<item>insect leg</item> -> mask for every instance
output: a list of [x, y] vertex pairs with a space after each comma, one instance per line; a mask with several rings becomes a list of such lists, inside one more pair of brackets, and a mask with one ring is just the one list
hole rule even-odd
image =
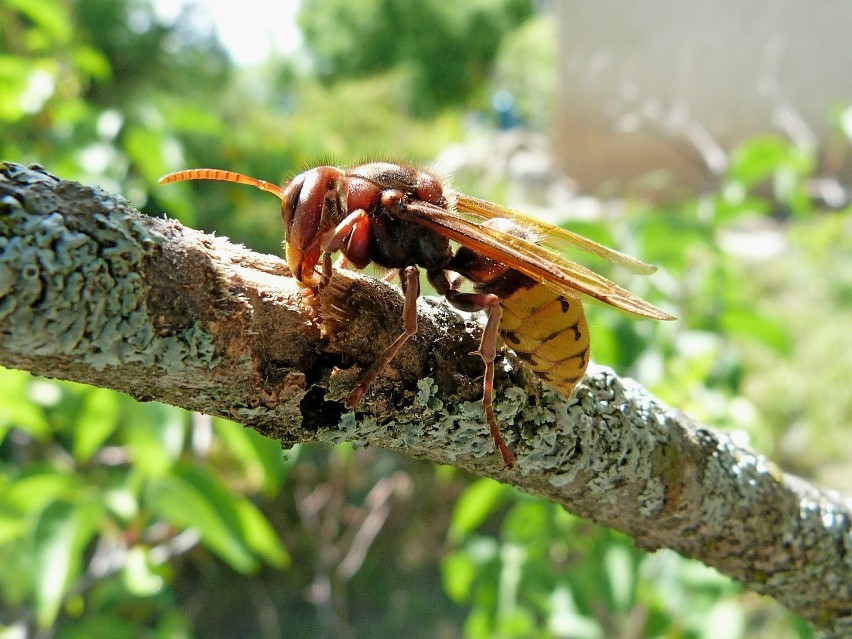
[[379, 375], [393, 359], [399, 350], [409, 338], [416, 334], [417, 328], [416, 302], [420, 293], [419, 270], [414, 266], [409, 266], [401, 271], [401, 280], [403, 291], [405, 295], [403, 312], [404, 320], [404, 332], [396, 338], [394, 342], [383, 351], [374, 363], [362, 376], [358, 383], [347, 397], [346, 404], [353, 408], [358, 404], [371, 385]]
[[490, 294], [486, 310], [488, 317], [480, 344], [479, 349], [471, 354], [478, 354], [482, 359], [485, 366], [482, 403], [492, 438], [501, 454], [506, 468], [512, 468], [515, 464], [515, 458], [502, 437], [493, 409], [493, 385], [497, 347], [498, 331], [502, 317], [502, 308], [499, 303], [499, 298]]
[[494, 363], [496, 357], [499, 328], [502, 318], [502, 309], [499, 297], [493, 294], [485, 293], [462, 293], [452, 289], [443, 291], [449, 302], [461, 310], [470, 312], [485, 310], [488, 317], [478, 350], [471, 353], [480, 356], [485, 366], [483, 381], [483, 390], [482, 403], [489, 429], [496, 446], [502, 456], [505, 468], [512, 468], [515, 464], [515, 458], [502, 436], [493, 409], [493, 384], [495, 368]]
[[331, 257], [331, 253], [327, 252], [323, 252], [323, 261], [322, 276], [320, 282], [320, 288], [325, 287], [329, 282], [333, 274], [334, 268], [332, 265]]
[[330, 254], [340, 250], [351, 263], [357, 268], [363, 268], [370, 262], [369, 251], [369, 241], [371, 228], [369, 216], [364, 209], [357, 209], [347, 215], [329, 234], [324, 237], [322, 244], [322, 251], [326, 254]]

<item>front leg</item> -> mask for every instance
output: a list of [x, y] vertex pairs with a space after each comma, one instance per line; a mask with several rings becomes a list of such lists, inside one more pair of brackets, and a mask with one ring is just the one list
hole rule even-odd
[[356, 209], [350, 213], [329, 233], [324, 237], [321, 247], [323, 255], [323, 273], [321, 286], [326, 285], [331, 278], [333, 270], [331, 258], [331, 254], [340, 251], [345, 259], [358, 269], [362, 269], [370, 262], [369, 247], [370, 233], [371, 229], [369, 216], [364, 209]]

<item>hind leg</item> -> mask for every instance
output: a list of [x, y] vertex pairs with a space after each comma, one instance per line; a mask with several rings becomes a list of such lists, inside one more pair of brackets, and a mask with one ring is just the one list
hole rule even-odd
[[491, 436], [502, 456], [505, 468], [512, 468], [515, 464], [515, 457], [502, 436], [493, 409], [493, 385], [499, 328], [502, 317], [502, 309], [498, 295], [487, 293], [462, 293], [454, 289], [445, 278], [443, 282], [430, 272], [430, 280], [442, 294], [446, 296], [449, 302], [461, 310], [472, 312], [483, 310], [487, 312], [487, 319], [478, 350], [472, 353], [480, 356], [485, 366], [483, 378], [483, 390], [482, 403]]

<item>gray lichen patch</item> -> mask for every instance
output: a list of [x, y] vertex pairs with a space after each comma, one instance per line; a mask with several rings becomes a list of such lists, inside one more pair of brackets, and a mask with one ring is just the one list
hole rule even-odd
[[413, 404], [400, 410], [391, 419], [380, 422], [372, 415], [353, 412], [344, 413], [336, 426], [322, 431], [319, 435], [320, 440], [336, 443], [347, 441], [360, 445], [371, 443], [390, 449], [400, 450], [421, 457], [430, 457], [429, 450], [434, 451], [436, 441], [441, 442], [442, 450], [440, 456], [454, 460], [462, 457], [481, 459], [493, 454], [494, 448], [483, 420], [480, 403], [468, 401], [458, 402], [444, 401], [437, 396], [437, 387], [431, 378], [423, 378], [418, 384], [418, 389]]
[[[658, 477], [651, 452], [669, 437], [664, 424], [647, 422], [649, 412], [648, 397], [637, 384], [626, 388], [610, 369], [593, 366], [586, 379], [569, 400], [545, 386], [538, 397], [530, 397], [527, 391], [504, 381], [494, 395], [494, 409], [504, 437], [517, 456], [517, 472], [524, 476], [542, 478], [554, 493], [571, 485], [587, 490], [606, 505], [615, 506], [619, 497], [616, 489], [624, 483], [624, 473], [628, 472], [633, 486], [642, 485], [639, 496], [648, 517], [663, 509], [666, 490]], [[414, 404], [379, 424], [372, 415], [347, 413], [336, 427], [320, 434], [326, 441], [369, 441], [393, 449], [402, 449], [427, 458], [436, 444], [442, 447], [441, 455], [453, 460], [491, 460], [495, 453], [480, 401], [453, 401], [452, 389], [440, 389], [433, 379], [426, 377], [418, 383]]]
[[[78, 190], [68, 193], [74, 183], [60, 182], [48, 174], [10, 165], [0, 166], [0, 345], [6, 351], [26, 357], [38, 356], [71, 357], [98, 371], [127, 364], [153, 365], [171, 373], [188, 362], [214, 367], [218, 358], [209, 336], [195, 323], [174, 334], [157, 335], [146, 304], [143, 266], [161, 244], [164, 238], [146, 229], [130, 205], [99, 190], [78, 185]], [[89, 209], [104, 211], [85, 216], [60, 208], [60, 201], [89, 201]], [[26, 177], [30, 186], [26, 190], [8, 179]], [[52, 189], [63, 188], [63, 199], [56, 198]]]
[[522, 431], [525, 449], [530, 454], [518, 453], [518, 466], [526, 475], [541, 474], [557, 490], [572, 486], [594, 494], [599, 507], [613, 506], [625, 496], [619, 490], [628, 484], [642, 501], [642, 508], [649, 516], [662, 510], [665, 491], [659, 482], [652, 452], [666, 441], [668, 434], [664, 425], [648, 419], [647, 397], [638, 385], [623, 383], [610, 369], [592, 365], [586, 377], [576, 390], [573, 397], [566, 400], [557, 394], [546, 395], [542, 403], [526, 407], [524, 418], [532, 426]]

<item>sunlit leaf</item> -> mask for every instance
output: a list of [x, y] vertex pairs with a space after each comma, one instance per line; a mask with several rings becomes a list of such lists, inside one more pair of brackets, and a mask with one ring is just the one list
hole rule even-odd
[[712, 607], [700, 628], [700, 638], [705, 639], [741, 639], [745, 637], [746, 625], [743, 607], [730, 600], [721, 600]]
[[770, 317], [749, 309], [741, 308], [726, 309], [721, 321], [723, 330], [728, 334], [748, 337], [764, 343], [779, 353], [785, 355], [790, 353], [791, 344], [787, 326], [778, 318]]
[[471, 593], [471, 587], [477, 575], [478, 566], [465, 552], [457, 551], [446, 556], [442, 562], [441, 567], [442, 580], [445, 591], [450, 598], [459, 603], [463, 603], [469, 600]]
[[55, 620], [68, 589], [81, 570], [82, 552], [96, 530], [103, 508], [94, 501], [75, 503], [55, 501], [43, 511], [36, 524], [33, 537], [33, 554], [35, 558], [35, 574], [36, 580], [35, 600], [36, 618], [40, 628], [49, 628]]
[[516, 605], [510, 611], [499, 611], [498, 616], [498, 623], [500, 630], [500, 635], [508, 638], [511, 637], [523, 638], [533, 636], [536, 630], [536, 620], [531, 611], [525, 606]]
[[76, 46], [73, 52], [73, 58], [80, 71], [97, 80], [105, 80], [111, 76], [111, 68], [109, 60], [105, 55], [96, 49], [84, 44]]
[[0, 545], [19, 539], [23, 536], [27, 526], [27, 520], [19, 513], [14, 513], [6, 512], [4, 508], [0, 506]]
[[488, 610], [482, 607], [474, 607], [466, 619], [464, 626], [464, 635], [465, 639], [492, 639], [494, 635], [493, 621]]
[[0, 92], [0, 121], [8, 121], [13, 122], [21, 117], [25, 112], [21, 103], [21, 96], [25, 90], [31, 65], [22, 59], [14, 56], [6, 55], [0, 55]]
[[137, 545], [129, 549], [123, 573], [125, 585], [131, 593], [141, 596], [149, 596], [155, 594], [161, 590], [164, 584], [163, 578], [154, 571], [148, 561], [147, 548]]
[[75, 458], [81, 461], [87, 461], [92, 455], [118, 427], [119, 400], [115, 392], [105, 389], [94, 388], [85, 395], [82, 409], [78, 417], [74, 435], [73, 449]]
[[202, 471], [196, 470], [193, 474], [195, 481], [190, 481], [183, 477], [171, 474], [152, 480], [147, 486], [145, 492], [145, 501], [152, 510], [167, 521], [180, 528], [192, 528], [198, 532], [204, 545], [238, 571], [247, 573], [257, 569], [257, 563], [242, 536], [242, 531], [232, 498], [222, 496], [227, 492], [216, 487], [213, 479], [199, 480]]
[[450, 540], [457, 542], [478, 527], [504, 503], [511, 496], [511, 489], [505, 485], [489, 479], [480, 479], [470, 485], [456, 502], [451, 519], [448, 535]]
[[29, 467], [28, 474], [7, 483], [3, 488], [0, 500], [4, 507], [19, 513], [35, 513], [46, 507], [49, 502], [58, 500], [64, 496], [72, 496], [80, 490], [82, 485], [79, 477], [49, 468], [43, 468]]
[[729, 170], [729, 178], [742, 182], [747, 188], [771, 176], [776, 169], [789, 157], [789, 142], [777, 136], [754, 137], [737, 147], [732, 154]]
[[569, 637], [579, 639], [596, 639], [604, 637], [603, 631], [599, 624], [592, 618], [580, 614], [568, 588], [562, 585], [554, 589], [549, 599], [550, 607], [550, 617], [548, 621], [548, 628], [558, 637]]
[[633, 558], [630, 553], [625, 547], [618, 545], [612, 545], [605, 551], [604, 562], [609, 583], [609, 588], [615, 609], [627, 612], [632, 604], [635, 581], [634, 565]]
[[11, 428], [18, 428], [27, 432], [37, 439], [43, 439], [49, 435], [50, 428], [43, 410], [34, 402], [25, 400], [27, 388], [33, 381], [32, 376], [22, 371], [16, 371], [0, 368], [0, 443]]
[[729, 186], [721, 196], [715, 199], [715, 210], [714, 223], [718, 226], [746, 216], [755, 215], [761, 216], [769, 214], [773, 210], [774, 204], [766, 198], [751, 196], [741, 184], [737, 183], [733, 186]]
[[63, 9], [63, 5], [49, 0], [5, 0], [11, 7], [25, 15], [47, 33], [53, 42], [66, 42], [71, 36], [73, 32], [69, 17]]
[[136, 468], [146, 474], [159, 475], [165, 473], [178, 458], [183, 449], [187, 426], [186, 413], [176, 408], [157, 403], [145, 403], [130, 406], [128, 421], [124, 430], [129, 450]]
[[283, 463], [281, 449], [279, 442], [263, 436], [250, 429], [229, 421], [217, 419], [213, 421], [215, 430], [226, 446], [228, 452], [235, 455], [243, 466], [242, 471], [246, 485], [252, 490], [261, 490], [270, 495], [277, 492], [284, 474], [285, 467]]

